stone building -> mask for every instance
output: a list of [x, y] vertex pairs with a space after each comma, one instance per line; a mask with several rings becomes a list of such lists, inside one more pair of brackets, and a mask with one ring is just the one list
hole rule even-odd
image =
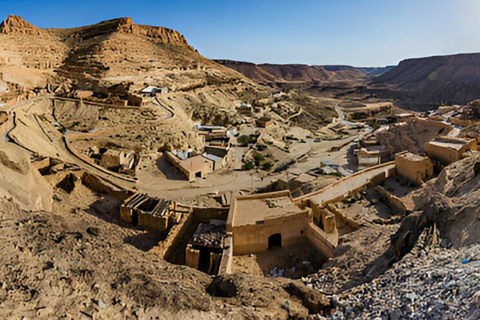
[[214, 168], [214, 162], [206, 158], [201, 155], [194, 156], [183, 160], [177, 156], [172, 152], [166, 152], [167, 160], [183, 173], [190, 182], [196, 181], [196, 178], [203, 178], [209, 173], [213, 172]]
[[405, 177], [420, 184], [433, 176], [433, 164], [431, 160], [427, 157], [418, 155], [405, 151], [395, 155], [395, 163], [397, 174]]
[[275, 247], [281, 247], [303, 242], [301, 241], [307, 241], [306, 234], [307, 225], [312, 219], [310, 208], [301, 209], [292, 202], [289, 190], [277, 192], [260, 194], [238, 197], [233, 200], [231, 205], [227, 222], [227, 234], [231, 234], [233, 239], [233, 255], [256, 253], [265, 251]]
[[256, 120], [256, 125], [259, 127], [266, 128], [268, 126], [273, 124], [273, 120], [269, 117], [264, 116]]
[[440, 162], [445, 165], [448, 165], [461, 159], [464, 158], [467, 152], [477, 151], [477, 143], [476, 139], [453, 138], [453, 137], [442, 136], [436, 138], [425, 144], [423, 148], [426, 155], [432, 159], [434, 159]]
[[237, 113], [242, 114], [247, 116], [251, 116], [253, 113], [253, 108], [250, 104], [244, 103], [239, 103], [236, 107], [236, 109]]

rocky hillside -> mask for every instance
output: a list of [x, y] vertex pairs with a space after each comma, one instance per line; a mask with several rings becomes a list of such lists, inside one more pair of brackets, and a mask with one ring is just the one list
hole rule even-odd
[[248, 62], [244, 62], [228, 60], [214, 60], [217, 62], [241, 73], [247, 77], [259, 83], [266, 84], [275, 84], [280, 86], [286, 84], [313, 84], [317, 85], [322, 84], [340, 84], [344, 83], [355, 84], [360, 84], [368, 82], [371, 76], [377, 75], [383, 73], [391, 67], [381, 68], [358, 68], [350, 66], [338, 65], [322, 66], [316, 65], [292, 64], [256, 64]]
[[373, 79], [374, 87], [381, 88], [385, 88], [397, 92], [404, 92], [408, 94], [403, 96], [395, 94], [401, 100], [412, 107], [420, 105], [433, 105], [442, 103], [451, 104], [464, 104], [480, 97], [480, 53], [474, 53], [472, 54], [462, 54], [446, 56], [440, 56], [403, 60], [398, 66], [383, 74]]
[[[77, 91], [93, 91], [95, 99], [112, 99], [117, 96], [126, 96], [126, 92], [137, 93], [147, 85], [169, 88], [169, 94], [161, 97], [163, 103], [176, 109], [177, 114], [184, 113], [185, 117], [208, 124], [224, 125], [241, 123], [245, 120], [236, 113], [235, 107], [239, 100], [256, 105], [256, 101], [269, 97], [271, 89], [258, 84], [240, 73], [217, 63], [202, 56], [188, 44], [184, 37], [176, 31], [166, 28], [140, 25], [134, 24], [130, 18], [122, 18], [105, 21], [89, 26], [67, 29], [40, 29], [16, 16], [10, 16], [0, 25], [0, 83], [6, 82], [10, 90], [8, 94], [0, 94], [0, 103], [15, 99], [19, 95], [24, 95], [30, 98], [47, 90], [58, 95], [73, 97]], [[281, 112], [291, 110], [295, 113], [302, 107], [295, 98], [285, 97]], [[323, 122], [335, 113], [328, 111], [318, 122]], [[323, 115], [323, 107], [319, 105], [316, 109]], [[290, 79], [297, 79], [294, 75]]]

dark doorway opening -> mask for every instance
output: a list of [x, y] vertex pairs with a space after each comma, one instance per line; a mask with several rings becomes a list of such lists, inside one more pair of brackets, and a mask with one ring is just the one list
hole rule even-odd
[[200, 249], [200, 254], [198, 270], [199, 270], [206, 273], [208, 270], [210, 266], [210, 251], [204, 249]]
[[138, 224], [138, 212], [135, 210], [133, 210], [132, 215], [132, 225], [137, 226]]
[[198, 173], [197, 171], [195, 175], [196, 177], [197, 178], [201, 178], [202, 176], [200, 171]]
[[271, 235], [268, 239], [268, 249], [281, 248], [282, 246], [282, 241], [281, 234], [279, 233]]

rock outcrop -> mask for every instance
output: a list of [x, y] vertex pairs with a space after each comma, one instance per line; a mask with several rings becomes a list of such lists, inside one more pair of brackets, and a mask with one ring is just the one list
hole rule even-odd
[[413, 197], [416, 205], [415, 211], [403, 220], [399, 229], [392, 237], [392, 243], [398, 259], [411, 250], [425, 228], [436, 226], [439, 236], [443, 238], [447, 247], [452, 245], [457, 248], [477, 243], [480, 239], [480, 154], [476, 154], [445, 167], [437, 178], [428, 182], [426, 186], [418, 191]]
[[21, 17], [13, 15], [9, 15], [6, 20], [3, 21], [0, 25], [0, 34], [11, 34], [32, 35], [40, 35], [41, 31], [40, 29], [25, 21]]
[[21, 148], [11, 143], [1, 142], [0, 147], [0, 197], [10, 199], [24, 210], [52, 210], [52, 187], [44, 180], [40, 174], [30, 163], [29, 154]]

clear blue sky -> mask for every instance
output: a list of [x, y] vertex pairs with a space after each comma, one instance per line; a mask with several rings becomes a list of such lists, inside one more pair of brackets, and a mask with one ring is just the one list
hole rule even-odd
[[188, 42], [207, 58], [222, 58], [263, 63], [347, 64], [358, 66], [378, 66], [393, 65], [406, 58], [470, 52], [480, 52], [480, 0], [474, 0], [270, 0], [198, 0], [104, 1], [0, 0], [0, 20], [11, 14], [19, 15], [29, 22], [39, 27], [73, 27], [96, 23], [103, 20], [119, 17], [131, 17], [135, 23], [168, 27], [177, 30], [185, 36]]

